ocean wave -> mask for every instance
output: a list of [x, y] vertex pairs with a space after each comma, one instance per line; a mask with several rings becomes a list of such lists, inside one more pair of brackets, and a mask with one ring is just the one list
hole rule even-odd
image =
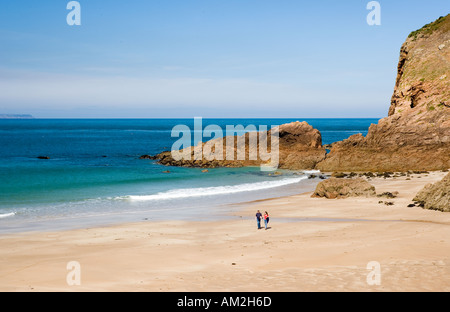
[[151, 195], [132, 195], [119, 197], [115, 199], [138, 201], [165, 200], [208, 196], [221, 195], [225, 195], [237, 193], [263, 190], [297, 183], [308, 178], [305, 176], [295, 178], [290, 178], [274, 181], [266, 181], [254, 183], [249, 183], [234, 185], [211, 187], [201, 188], [179, 189], [172, 190]]
[[17, 213], [14, 212], [10, 213], [0, 214], [0, 219], [3, 218], [5, 218], [15, 216], [15, 214]]

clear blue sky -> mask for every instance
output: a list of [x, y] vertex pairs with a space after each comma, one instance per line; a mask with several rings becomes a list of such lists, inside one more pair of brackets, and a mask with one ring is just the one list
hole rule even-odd
[[366, 22], [368, 0], [325, 1], [275, 0], [171, 0], [124, 1], [81, 0], [81, 26], [69, 26], [66, 22], [68, 0], [16, 0], [0, 2], [0, 113], [29, 113], [39, 117], [248, 117], [386, 117], [394, 85], [400, 46], [410, 32], [450, 12], [450, 0], [381, 0], [381, 26], [369, 26]]

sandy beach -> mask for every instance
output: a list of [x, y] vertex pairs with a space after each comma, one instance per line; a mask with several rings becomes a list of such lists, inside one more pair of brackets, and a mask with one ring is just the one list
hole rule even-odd
[[[311, 198], [309, 193], [288, 197], [242, 204], [238, 207], [229, 207], [233, 218], [214, 222], [186, 222], [178, 221], [156, 222], [147, 221], [103, 227], [54, 232], [10, 234], [0, 236], [0, 291], [243, 291], [450, 291], [450, 214], [415, 207], [407, 208], [414, 196], [425, 184], [442, 179], [446, 173], [432, 172], [428, 174], [414, 174], [409, 181], [404, 177], [387, 179], [375, 178], [370, 181], [376, 188], [377, 193], [399, 191], [399, 197], [392, 199], [374, 197], [332, 200]], [[77, 261], [80, 265], [80, 285], [70, 286], [66, 280], [68, 274], [67, 263]], [[270, 212], [270, 230], [257, 230], [254, 215], [257, 209]], [[369, 285], [366, 278], [371, 271], [367, 266], [372, 260], [380, 263], [381, 285]], [[384, 201], [394, 202], [392, 206], [385, 205]]]
[[[203, 297], [247, 298], [247, 307], [278, 309], [275, 304], [255, 304], [251, 294], [287, 297], [294, 292], [291, 307], [306, 307], [297, 292], [450, 292], [450, 18], [448, 0], [402, 2], [398, 1], [332, 2], [262, 1], [111, 1], [108, 5], [68, 0], [63, 3], [42, 0], [29, 5], [20, 0], [0, 2], [0, 102], [0, 293], [26, 292], [152, 292], [171, 309], [176, 302], [160, 298], [181, 295], [176, 307], [198, 307], [207, 310], [216, 299], [187, 300], [197, 293], [211, 293]], [[270, 215], [270, 223], [257, 228], [257, 212]], [[232, 300], [221, 308], [244, 307], [242, 300]], [[149, 309], [159, 306], [145, 293]]]

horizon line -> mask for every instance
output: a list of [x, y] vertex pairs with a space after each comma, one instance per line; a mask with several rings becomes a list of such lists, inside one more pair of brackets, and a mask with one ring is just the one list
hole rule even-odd
[[380, 117], [203, 117], [199, 116], [185, 117], [35, 117], [33, 116], [28, 118], [0, 118], [0, 120], [16, 120], [51, 119], [74, 119], [72, 120], [91, 119], [93, 120], [98, 119], [130, 119], [130, 120], [134, 119], [138, 120], [149, 119], [192, 119], [196, 118], [209, 119], [382, 119], [388, 116]]

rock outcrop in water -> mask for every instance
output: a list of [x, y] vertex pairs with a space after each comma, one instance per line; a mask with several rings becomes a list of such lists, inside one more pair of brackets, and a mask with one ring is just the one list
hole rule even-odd
[[[257, 144], [249, 144], [252, 137], [259, 137], [259, 133], [247, 133], [242, 136], [231, 137], [234, 142], [232, 154], [235, 157], [226, 157], [226, 138], [215, 139], [202, 143], [203, 157], [200, 159], [195, 159], [195, 151], [194, 147], [187, 147], [187, 153], [191, 156], [186, 159], [176, 160], [170, 151], [164, 152], [154, 156], [160, 164], [170, 166], [179, 166], [205, 168], [228, 167], [258, 166], [262, 164], [267, 164], [268, 161], [260, 158], [259, 149], [261, 144], [267, 146], [269, 152], [271, 152], [271, 141], [270, 137], [271, 131], [278, 131], [279, 135], [279, 168], [298, 170], [315, 168], [316, 164], [324, 159], [326, 154], [326, 150], [322, 145], [322, 140], [320, 132], [305, 122], [293, 122], [293, 123], [281, 125], [267, 132], [266, 140], [258, 140]], [[238, 160], [237, 154], [239, 138], [243, 140], [245, 148], [245, 160]], [[212, 157], [216, 151], [216, 146], [222, 146], [221, 158], [224, 160], [218, 160], [219, 157]], [[250, 155], [258, 155], [252, 161]]]
[[437, 210], [445, 212], [450, 212], [450, 173], [440, 181], [434, 184], [429, 184], [424, 187], [416, 196], [413, 200], [417, 202], [426, 209]]
[[446, 169], [450, 167], [450, 14], [410, 34], [401, 48], [397, 79], [389, 110], [388, 117], [380, 120], [378, 124], [371, 126], [366, 137], [360, 134], [354, 135], [343, 141], [335, 143], [324, 161], [318, 164], [317, 168], [323, 171], [396, 171], [419, 170], [435, 170]]

